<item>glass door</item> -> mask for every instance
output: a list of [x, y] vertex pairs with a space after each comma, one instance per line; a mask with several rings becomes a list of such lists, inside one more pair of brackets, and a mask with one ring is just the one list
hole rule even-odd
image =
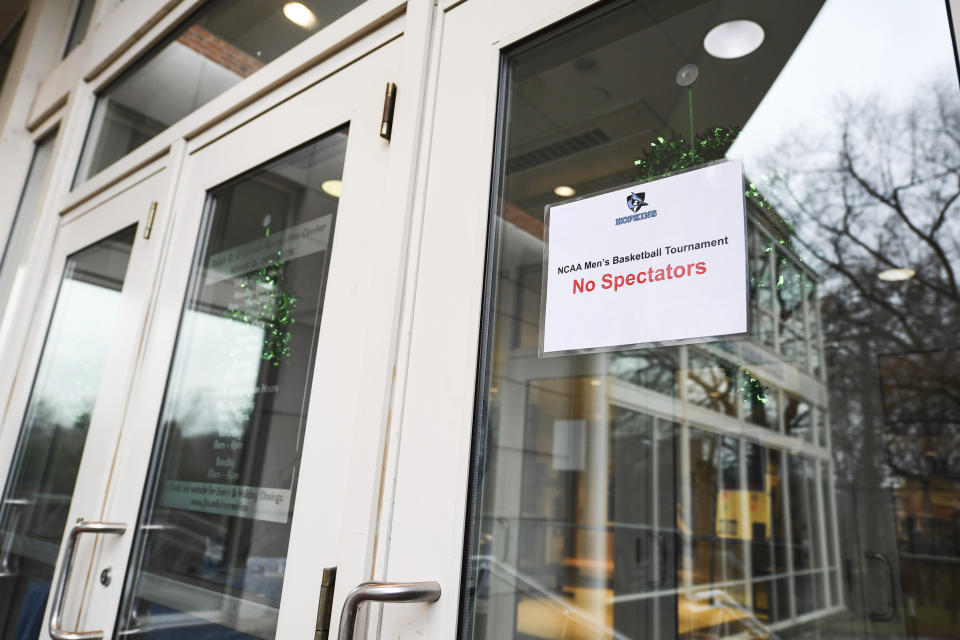
[[[100, 497], [110, 481], [109, 472], [133, 371], [137, 343], [140, 339], [164, 225], [149, 217], [164, 201], [170, 172], [162, 168], [148, 169], [130, 188], [78, 213], [72, 213], [59, 229], [38, 317], [49, 318], [33, 327], [7, 409], [0, 444], [0, 450], [11, 452], [3, 458], [4, 485], [0, 510], [0, 634], [7, 638], [37, 638], [41, 634], [51, 590], [65, 533], [77, 520], [98, 520], [102, 511]], [[74, 557], [73, 593], [82, 591], [90, 556], [86, 545]], [[76, 615], [76, 608], [64, 608], [64, 619]], [[144, 231], [148, 225], [155, 227], [148, 235]]]
[[[505, 21], [502, 1], [468, 0], [445, 10], [419, 290], [403, 430], [408, 442], [459, 453], [437, 462], [431, 478], [402, 460], [391, 556], [397, 570], [413, 561], [440, 575], [462, 575], [460, 608], [435, 621], [437, 636], [475, 639], [532, 638], [908, 637], [949, 638], [960, 634], [954, 597], [960, 584], [960, 478], [956, 473], [958, 321], [958, 77], [946, 5], [861, 2], [590, 2], [513, 4]], [[540, 352], [546, 206], [654, 180], [725, 159], [743, 162], [749, 332], [740, 335], [545, 357]], [[715, 243], [691, 220], [684, 241], [674, 248], [638, 246], [635, 253], [579, 266], [596, 278], [622, 276], [668, 288], [671, 266], [709, 259]], [[609, 225], [647, 204], [642, 193], [613, 210]], [[734, 301], [707, 294], [695, 310], [706, 317]], [[669, 304], [632, 310], [635, 323], [671, 311]], [[384, 630], [401, 629], [407, 613], [385, 612]], [[446, 533], [450, 521], [463, 522], [464, 540]], [[435, 392], [438, 371], [446, 375], [442, 397]], [[437, 550], [424, 566], [421, 552]]]
[[187, 153], [166, 265], [156, 299], [157, 310], [117, 456], [116, 481], [104, 499], [105, 519], [128, 524], [130, 534], [97, 552], [95, 572], [109, 571], [112, 579], [87, 591], [78, 629], [103, 629], [107, 636], [139, 638], [272, 638], [314, 634], [324, 568], [336, 568], [335, 610], [348, 589], [371, 577], [380, 458], [399, 281], [391, 270], [401, 252], [402, 219], [369, 195], [370, 185], [387, 184], [389, 145], [380, 135], [384, 85], [392, 78], [399, 45], [395, 41], [267, 111]]

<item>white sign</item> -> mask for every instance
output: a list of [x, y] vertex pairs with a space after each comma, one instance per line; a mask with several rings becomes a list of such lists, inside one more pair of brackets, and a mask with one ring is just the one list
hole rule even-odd
[[729, 160], [661, 179], [546, 208], [545, 268], [540, 345], [541, 355], [588, 349], [607, 349], [651, 343], [743, 333], [747, 332], [747, 287], [746, 220], [741, 162]]

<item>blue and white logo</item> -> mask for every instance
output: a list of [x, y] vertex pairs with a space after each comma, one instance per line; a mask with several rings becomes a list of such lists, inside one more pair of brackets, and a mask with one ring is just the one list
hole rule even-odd
[[639, 193], [632, 193], [626, 197], [627, 206], [633, 213], [637, 213], [641, 207], [649, 205], [645, 200], [645, 192], [641, 192]]
[[646, 192], [632, 192], [626, 196], [627, 207], [633, 214], [615, 219], [615, 225], [620, 225], [656, 217], [657, 213], [657, 209], [648, 210], [641, 213], [640, 209], [650, 204], [645, 200]]

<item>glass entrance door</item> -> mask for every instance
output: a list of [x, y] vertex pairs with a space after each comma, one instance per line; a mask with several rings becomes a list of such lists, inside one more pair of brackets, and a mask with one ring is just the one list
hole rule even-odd
[[[4, 463], [6, 478], [0, 510], [2, 541], [0, 557], [0, 632], [4, 638], [36, 638], [41, 634], [65, 529], [78, 519], [97, 519], [101, 506], [98, 498], [110, 480], [108, 472], [119, 425], [117, 419], [123, 412], [142, 324], [130, 319], [144, 316], [162, 235], [159, 223], [151, 241], [143, 237], [150, 210], [161, 205], [169, 171], [153, 168], [130, 188], [85, 211], [74, 214], [60, 226], [52, 260], [53, 267], [40, 302], [50, 320], [35, 326], [28, 343], [18, 379], [7, 408], [3, 436], [4, 449], [13, 453]], [[90, 557], [86, 549], [77, 554], [75, 578]], [[75, 615], [75, 608], [68, 607], [65, 616]], [[71, 585], [82, 592], [83, 583]]]
[[[407, 428], [472, 455], [470, 465], [448, 462], [437, 472], [468, 487], [459, 626], [449, 623], [442, 633], [472, 639], [801, 637], [948, 638], [960, 635], [954, 595], [960, 581], [960, 484], [954, 470], [957, 407], [958, 121], [960, 94], [946, 3], [806, 2], [627, 2], [523, 3], [503, 18], [503, 2], [472, 0], [447, 7], [440, 60], [437, 127], [433, 140], [427, 211], [423, 273], [449, 271], [423, 280], [417, 304], [444, 309], [443, 319], [419, 315], [412, 341], [428, 352], [413, 359]], [[540, 353], [545, 279], [546, 206], [675, 175], [726, 159], [743, 162], [748, 332], [552, 356]], [[639, 326], [692, 304], [669, 274], [671, 266], [714, 258], [694, 214], [660, 200], [661, 215], [690, 216], [680, 249], [639, 244], [631, 255], [599, 255], [576, 267], [599, 284], [604, 274], [676, 290], [674, 300], [618, 308]], [[443, 508], [394, 535], [398, 545], [442, 547], [445, 537], [417, 542], [416, 535], [462, 515]], [[447, 398], [427, 404], [431, 371], [470, 371], [447, 385]], [[641, 194], [596, 218], [611, 227], [646, 204]], [[450, 326], [467, 325], [481, 310], [480, 340], [468, 351]], [[736, 302], [708, 292], [694, 310], [705, 318]], [[473, 418], [470, 443], [419, 423], [464, 424]], [[408, 499], [432, 489], [411, 469]], [[440, 505], [457, 493], [436, 491]], [[462, 400], [475, 383], [474, 405]]]
[[288, 637], [315, 632], [324, 568], [336, 568], [335, 611], [348, 590], [371, 575], [382, 444], [398, 291], [390, 266], [400, 259], [403, 220], [380, 203], [373, 207], [364, 184], [388, 184], [389, 145], [380, 135], [384, 86], [394, 75], [399, 42], [389, 43], [333, 74], [321, 68], [308, 72], [301, 92], [268, 109], [243, 113], [241, 122], [186, 150], [167, 253], [155, 297], [155, 310], [116, 452], [115, 481], [102, 495], [104, 520], [125, 524], [128, 533], [96, 549], [91, 576], [110, 575], [76, 596], [82, 604], [76, 630], [101, 629], [106, 637], [227, 639]]

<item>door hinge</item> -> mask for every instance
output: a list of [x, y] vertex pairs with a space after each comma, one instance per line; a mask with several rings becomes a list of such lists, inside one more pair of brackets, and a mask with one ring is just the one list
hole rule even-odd
[[388, 82], [386, 86], [382, 119], [380, 133], [380, 137], [389, 141], [391, 137], [397, 88], [396, 83]]
[[152, 201], [150, 205], [143, 235], [144, 239], [150, 239], [156, 215], [158, 205], [157, 201]]
[[329, 635], [336, 575], [336, 567], [323, 568], [317, 618], [315, 636], [315, 640], [328, 640]]

